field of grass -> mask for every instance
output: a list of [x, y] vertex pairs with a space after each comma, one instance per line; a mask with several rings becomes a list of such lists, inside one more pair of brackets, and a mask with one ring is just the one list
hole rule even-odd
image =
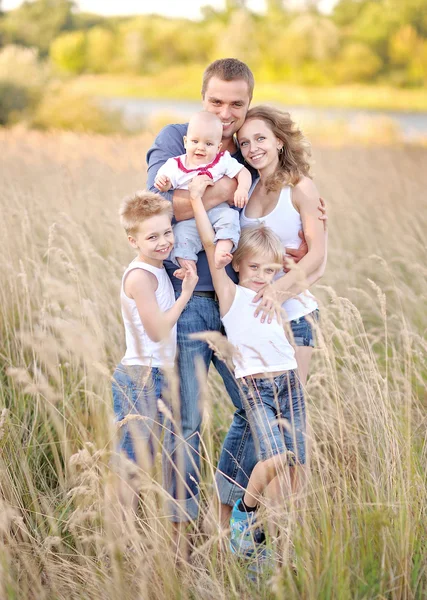
[[[299, 504], [289, 501], [274, 515], [284, 540], [290, 530], [295, 547], [296, 572], [285, 562], [272, 578], [253, 586], [224, 547], [218, 526], [207, 536], [195, 527], [191, 564], [176, 563], [168, 521], [162, 515], [163, 496], [157, 472], [151, 478], [140, 473], [141, 499], [137, 521], [118, 522], [111, 459], [114, 434], [110, 388], [111, 372], [125, 350], [119, 304], [120, 275], [132, 256], [116, 214], [121, 197], [145, 185], [145, 152], [152, 139], [149, 135], [129, 138], [0, 130], [0, 340], [0, 599], [204, 599], [208, 600], [301, 598], [306, 600], [419, 599], [427, 597], [426, 378], [426, 223], [427, 149], [410, 147], [314, 147], [314, 173], [319, 189], [328, 203], [330, 230], [329, 262], [325, 278], [313, 289], [322, 304], [319, 338], [306, 393], [311, 427], [311, 470]], [[213, 469], [233, 411], [213, 372], [204, 399], [201, 517], [205, 515], [213, 490]]]
[[[306, 86], [289, 83], [268, 83], [257, 81], [254, 97], [254, 103], [269, 102], [277, 102], [291, 106], [329, 107], [423, 112], [427, 111], [427, 96], [425, 88], [406, 89], [383, 85], [352, 84], [335, 86]], [[175, 67], [152, 76], [88, 75], [83, 75], [70, 80], [67, 84], [68, 89], [75, 92], [104, 97], [121, 97], [162, 98], [188, 100], [198, 100], [200, 96], [200, 84], [204, 67], [191, 66], [184, 69]]]

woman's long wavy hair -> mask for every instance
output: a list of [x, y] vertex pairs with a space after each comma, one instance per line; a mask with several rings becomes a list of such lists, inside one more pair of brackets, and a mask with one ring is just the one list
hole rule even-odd
[[252, 108], [247, 112], [246, 120], [260, 119], [266, 123], [273, 133], [283, 144], [283, 151], [278, 153], [279, 163], [274, 173], [267, 178], [265, 183], [267, 192], [277, 190], [287, 185], [296, 185], [304, 175], [310, 177], [310, 167], [309, 158], [311, 154], [310, 144], [296, 124], [291, 118], [289, 113], [281, 111], [272, 107], [261, 105]]

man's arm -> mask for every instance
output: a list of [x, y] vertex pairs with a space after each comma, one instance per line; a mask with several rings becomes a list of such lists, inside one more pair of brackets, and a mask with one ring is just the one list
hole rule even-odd
[[[147, 174], [147, 188], [153, 192], [158, 192], [154, 184], [157, 173], [160, 168], [169, 158], [181, 155], [185, 153], [183, 141], [183, 136], [186, 134], [187, 126], [183, 124], [167, 125], [157, 136], [152, 147], [148, 150], [146, 159], [148, 167]], [[224, 177], [208, 188], [203, 196], [203, 201], [206, 211], [216, 206], [222, 202], [233, 201], [234, 193], [238, 183], [233, 179]], [[172, 190], [161, 193], [165, 198], [173, 202], [174, 217], [178, 221], [190, 219], [194, 216], [191, 205], [189, 192], [186, 190]]]
[[[237, 180], [223, 177], [214, 184], [208, 188], [204, 192], [202, 201], [206, 211], [222, 203], [231, 201], [234, 205], [234, 193], [237, 187]], [[173, 194], [173, 208], [176, 221], [180, 221], [190, 219], [194, 217], [194, 213], [190, 199], [190, 193], [186, 190], [175, 190]]]

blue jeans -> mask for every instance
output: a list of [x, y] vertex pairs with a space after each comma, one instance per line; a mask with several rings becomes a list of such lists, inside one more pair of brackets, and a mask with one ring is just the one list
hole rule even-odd
[[280, 375], [262, 378], [244, 377], [241, 383], [243, 401], [253, 437], [254, 437], [258, 461], [264, 461], [276, 455], [284, 454], [288, 451], [293, 454], [288, 456], [287, 462], [291, 466], [305, 463], [305, 433], [306, 429], [305, 406], [302, 388], [295, 370], [290, 370]]
[[[224, 441], [223, 447], [215, 477], [220, 501], [231, 506], [243, 495], [253, 468], [257, 462], [255, 444], [250, 431], [244, 408], [235, 413], [229, 430]], [[296, 346], [314, 346], [313, 326], [305, 316], [289, 323]], [[319, 318], [319, 311], [315, 309], [309, 316], [316, 322]]]
[[225, 439], [218, 467], [221, 472], [220, 501], [229, 505], [231, 497], [240, 497], [247, 484], [249, 476], [257, 461], [255, 449], [236, 380], [225, 363], [218, 359], [205, 341], [189, 339], [189, 334], [207, 331], [222, 331], [218, 303], [212, 298], [193, 295], [178, 320], [178, 364], [181, 401], [179, 415], [175, 409], [174, 419], [177, 427], [177, 435], [170, 439], [171, 445], [166, 449], [174, 460], [165, 462], [164, 479], [166, 488], [174, 500], [170, 502], [169, 517], [176, 522], [192, 520], [198, 516], [200, 468], [200, 432], [202, 413], [200, 405], [199, 386], [196, 373], [196, 363], [202, 362], [207, 372], [212, 361], [222, 379], [236, 409], [233, 420], [233, 427]]
[[319, 309], [317, 309], [307, 315], [291, 321], [289, 323], [292, 331], [293, 341], [296, 346], [302, 346], [315, 347], [315, 339], [313, 323], [317, 323], [319, 319]]
[[[118, 442], [118, 450], [123, 452], [132, 460], [136, 462], [146, 470], [151, 468], [162, 432], [163, 416], [158, 410], [157, 400], [161, 398], [165, 388], [165, 380], [161, 369], [135, 365], [129, 366], [119, 363], [113, 375], [112, 387], [115, 418], [119, 429]], [[165, 442], [170, 432], [170, 427], [166, 427]]]

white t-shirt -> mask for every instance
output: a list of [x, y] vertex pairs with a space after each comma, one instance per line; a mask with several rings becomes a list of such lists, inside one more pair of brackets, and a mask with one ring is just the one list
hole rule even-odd
[[188, 189], [188, 184], [195, 176], [205, 174], [212, 178], [214, 183], [224, 176], [234, 178], [244, 166], [230, 155], [228, 151], [218, 153], [214, 160], [208, 164], [203, 164], [189, 170], [186, 166], [186, 154], [171, 158], [167, 160], [157, 172], [157, 176], [166, 175], [171, 181], [173, 189]]
[[233, 358], [236, 378], [262, 373], [268, 373], [285, 371], [297, 368], [294, 350], [287, 339], [282, 324], [274, 317], [271, 323], [262, 323], [260, 318], [256, 318], [254, 314], [258, 304], [253, 303], [256, 292], [237, 284], [235, 297], [229, 310], [222, 318], [228, 339], [238, 352]]

